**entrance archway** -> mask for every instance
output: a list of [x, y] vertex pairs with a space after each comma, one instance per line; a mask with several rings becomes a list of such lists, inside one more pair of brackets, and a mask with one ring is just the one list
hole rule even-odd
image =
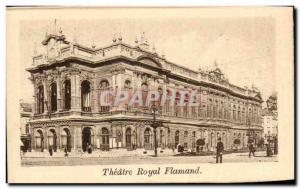
[[132, 140], [131, 139], [132, 135], [131, 132], [131, 128], [127, 128], [126, 133], [126, 147], [127, 149], [131, 149], [132, 145]]
[[101, 130], [102, 134], [102, 140], [101, 149], [104, 151], [109, 151], [109, 130], [107, 128], [103, 127]]
[[52, 147], [53, 151], [56, 152], [57, 150], [57, 137], [55, 129], [50, 129], [48, 133], [48, 148]]
[[85, 127], [82, 131], [82, 148], [84, 152], [87, 150], [88, 145], [92, 144], [91, 143], [91, 137], [92, 139], [91, 135], [92, 136], [91, 128], [87, 127]]
[[61, 142], [63, 150], [65, 147], [69, 153], [70, 151], [71, 153], [71, 136], [70, 132], [68, 128], [64, 128], [62, 131], [61, 138]]
[[151, 141], [152, 134], [150, 128], [146, 128], [144, 132], [144, 147], [147, 151], [148, 150], [152, 148], [152, 142], [151, 144], [152, 140]]
[[206, 143], [204, 138], [201, 138], [197, 140], [196, 143], [197, 147], [196, 145], [196, 151], [198, 152], [203, 151], [203, 149]]
[[41, 130], [37, 130], [36, 132], [35, 139], [35, 147], [36, 151], [40, 151], [43, 152], [44, 148], [44, 139], [43, 132]]

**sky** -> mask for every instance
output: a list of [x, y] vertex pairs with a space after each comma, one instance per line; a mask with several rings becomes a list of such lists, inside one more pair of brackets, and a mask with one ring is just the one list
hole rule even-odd
[[[107, 17], [100, 17], [88, 19], [56, 19], [57, 30], [60, 26], [67, 39], [71, 41], [76, 39], [78, 43], [91, 47], [94, 40], [96, 47], [106, 46], [112, 43], [112, 39], [114, 35], [117, 37], [121, 34], [124, 43], [133, 45], [136, 38], [140, 36], [143, 31], [151, 46], [155, 46], [156, 50], [158, 54], [164, 54], [167, 60], [194, 70], [211, 68], [216, 61], [218, 66], [232, 84], [242, 87], [246, 86], [250, 87], [254, 84], [261, 92], [264, 101], [274, 92], [276, 92], [275, 68], [275, 43], [274, 20], [270, 17], [242, 17], [238, 18], [234, 17], [198, 17], [190, 18], [180, 17], [157, 16], [143, 19], [135, 17], [127, 17], [125, 18], [115, 16], [111, 18]], [[46, 19], [24, 20], [20, 22], [20, 43], [21, 63], [20, 72], [22, 76], [20, 81], [23, 94], [23, 101], [33, 102], [33, 86], [28, 78], [30, 75], [25, 69], [31, 66], [34, 51], [41, 53], [45, 50], [41, 43], [47, 31], [49, 33], [54, 30], [54, 18], [52, 19]]]

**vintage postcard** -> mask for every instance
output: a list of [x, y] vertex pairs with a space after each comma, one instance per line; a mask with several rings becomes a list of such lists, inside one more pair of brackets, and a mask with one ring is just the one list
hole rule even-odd
[[8, 183], [238, 183], [294, 180], [294, 82], [293, 7], [179, 7], [175, 8], [91, 7], [25, 7], [8, 7], [7, 12], [7, 153]]

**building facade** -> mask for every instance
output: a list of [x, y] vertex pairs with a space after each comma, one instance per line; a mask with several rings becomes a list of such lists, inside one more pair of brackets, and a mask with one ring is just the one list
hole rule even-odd
[[273, 94], [266, 100], [267, 108], [263, 109], [263, 135], [266, 139], [272, 137], [277, 137], [278, 135], [278, 121], [277, 102], [277, 95], [275, 94]]
[[[261, 106], [262, 100], [258, 90], [238, 87], [228, 82], [221, 70], [217, 67], [209, 71], [195, 71], [173, 63], [169, 61], [162, 55], [158, 55], [154, 49], [150, 49], [148, 42], [144, 36], [134, 42], [134, 45], [129, 45], [123, 42], [122, 37], [113, 38], [111, 45], [99, 49], [94, 45], [90, 48], [77, 43], [68, 41], [61, 30], [59, 32], [47, 35], [42, 44], [46, 50], [46, 54], [34, 55], [32, 67], [27, 69], [31, 74], [31, 80], [34, 87], [34, 96], [35, 100], [34, 115], [29, 123], [30, 127], [32, 149], [36, 151], [42, 151], [52, 146], [54, 151], [66, 148], [70, 151], [86, 151], [87, 146], [91, 145], [93, 149], [106, 150], [116, 150], [124, 148], [129, 150], [140, 149], [151, 150], [154, 146], [154, 130], [151, 126], [153, 118], [150, 105], [143, 102], [142, 106], [129, 106], [125, 104], [118, 106], [104, 106], [99, 103], [99, 95], [106, 90], [123, 90], [131, 92], [139, 89], [146, 94], [151, 90], [164, 91], [169, 95], [173, 89], [180, 91], [188, 91], [183, 106], [174, 106], [170, 106], [167, 101], [162, 106], [158, 106], [157, 119], [162, 126], [156, 129], [158, 147], [173, 149], [179, 144], [190, 150], [195, 150], [201, 138], [205, 143], [201, 149], [206, 150], [214, 150], [218, 138], [222, 138], [226, 149], [232, 149], [234, 139], [241, 140], [240, 147], [246, 147], [250, 128], [253, 132], [253, 136], [256, 140], [262, 136], [262, 111]], [[186, 106], [190, 96], [188, 95], [194, 91], [198, 92], [195, 99], [200, 103], [197, 107]], [[105, 100], [110, 101], [115, 97], [113, 95]]]
[[21, 145], [21, 150], [25, 152], [31, 150], [31, 139], [29, 122], [31, 119], [33, 115], [32, 108], [32, 104], [24, 102], [23, 100], [20, 100], [20, 119], [21, 117], [20, 131], [21, 137], [20, 135]]

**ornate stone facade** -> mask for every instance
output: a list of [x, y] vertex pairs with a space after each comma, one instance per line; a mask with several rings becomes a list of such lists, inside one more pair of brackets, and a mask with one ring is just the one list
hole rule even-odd
[[250, 128], [254, 133], [254, 139], [260, 138], [262, 133], [261, 106], [262, 100], [258, 91], [253, 89], [241, 88], [230, 84], [218, 67], [210, 71], [194, 71], [166, 60], [164, 56], [160, 56], [153, 50], [149, 51], [149, 44], [143, 36], [140, 41], [136, 40], [134, 46], [123, 43], [121, 37], [114, 39], [110, 47], [96, 48], [94, 44], [91, 48], [72, 42], [68, 42], [60, 29], [58, 33], [48, 35], [42, 43], [46, 49], [46, 54], [34, 56], [32, 67], [27, 69], [31, 74], [31, 80], [34, 86], [34, 94], [35, 102], [33, 119], [29, 122], [32, 135], [32, 150], [43, 150], [53, 146], [54, 150], [66, 148], [69, 150], [84, 151], [90, 143], [94, 149], [107, 150], [125, 148], [132, 150], [138, 148], [152, 149], [154, 145], [153, 129], [149, 126], [152, 122], [152, 114], [149, 106], [139, 107], [130, 107], [126, 104], [116, 107], [100, 106], [99, 101], [99, 95], [104, 89], [119, 90], [132, 90], [141, 89], [166, 91], [170, 89], [192, 91], [196, 90], [199, 106], [195, 107], [184, 106], [180, 107], [164, 105], [160, 107], [157, 118], [164, 126], [157, 129], [157, 135], [158, 147], [175, 149], [178, 144], [184, 145], [185, 149], [196, 150], [199, 139], [205, 140], [205, 145], [200, 148], [206, 150], [213, 150], [216, 145], [217, 138], [221, 137], [226, 149], [232, 149], [234, 139], [241, 139], [240, 147], [246, 147]]

